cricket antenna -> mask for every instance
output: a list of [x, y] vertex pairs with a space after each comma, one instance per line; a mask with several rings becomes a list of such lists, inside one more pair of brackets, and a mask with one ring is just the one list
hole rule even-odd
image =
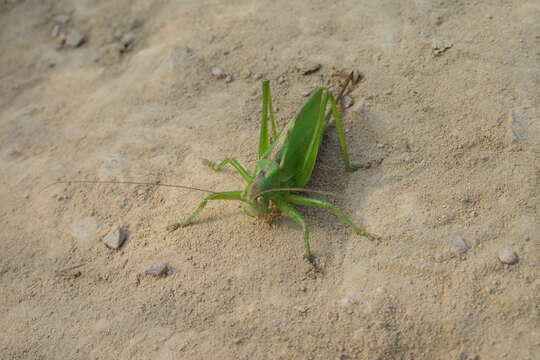
[[217, 194], [217, 192], [205, 189], [198, 188], [189, 186], [178, 185], [174, 184], [167, 184], [156, 182], [144, 182], [122, 181], [107, 181], [85, 180], [69, 180], [65, 181], [57, 181], [46, 186], [39, 192], [41, 192], [54, 185], [59, 184], [81, 183], [94, 184], [116, 184], [139, 185], [145, 185], [165, 187], [177, 188], [189, 190], [193, 190], [213, 194]]
[[338, 197], [335, 193], [317, 190], [312, 189], [300, 188], [280, 188], [276, 189], [271, 189], [262, 191], [256, 194], [256, 198], [259, 197], [264, 194], [275, 192], [290, 192], [288, 191], [302, 192], [313, 193], [325, 195], [329, 195], [334, 197]]

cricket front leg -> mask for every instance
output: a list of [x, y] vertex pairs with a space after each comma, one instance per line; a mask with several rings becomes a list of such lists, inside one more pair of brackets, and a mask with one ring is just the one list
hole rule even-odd
[[214, 170], [218, 171], [226, 165], [229, 164], [238, 172], [247, 183], [249, 183], [252, 181], [252, 177], [250, 176], [248, 172], [236, 159], [232, 158], [225, 158], [224, 160], [217, 164], [209, 160], [203, 158], [203, 162]]
[[309, 238], [309, 232], [307, 226], [303, 217], [290, 205], [286, 201], [279, 199], [273, 199], [275, 205], [284, 213], [290, 217], [302, 227], [304, 240], [304, 256], [309, 262], [313, 263], [313, 257], [311, 253]]
[[344, 223], [352, 228], [355, 233], [368, 237], [370, 239], [375, 239], [379, 238], [378, 236], [371, 234], [355, 225], [344, 213], [335, 206], [325, 201], [321, 200], [293, 194], [285, 195], [285, 199], [290, 202], [297, 205], [308, 206], [314, 206], [321, 207], [327, 209], [331, 211]]
[[232, 191], [226, 192], [217, 193], [207, 196], [203, 200], [195, 210], [186, 220], [176, 223], [172, 224], [167, 227], [169, 231], [173, 231], [181, 227], [184, 227], [190, 224], [199, 214], [204, 208], [209, 200], [241, 200], [241, 191]]

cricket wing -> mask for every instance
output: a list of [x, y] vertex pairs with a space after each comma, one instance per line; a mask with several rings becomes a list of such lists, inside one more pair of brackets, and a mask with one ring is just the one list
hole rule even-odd
[[264, 156], [263, 158], [271, 160], [280, 164], [283, 153], [284, 148], [286, 147], [289, 136], [293, 127], [294, 127], [296, 119], [293, 119], [284, 127], [270, 149]]
[[309, 180], [315, 164], [322, 137], [322, 133], [325, 127], [324, 118], [326, 106], [328, 99], [326, 94], [322, 88], [315, 92], [303, 107], [295, 119], [291, 129], [285, 132], [286, 138], [278, 154], [280, 163], [280, 178], [281, 182], [297, 187], [304, 187]]

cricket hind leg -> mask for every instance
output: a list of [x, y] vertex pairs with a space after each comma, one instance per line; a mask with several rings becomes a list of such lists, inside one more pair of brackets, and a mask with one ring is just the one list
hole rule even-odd
[[209, 166], [214, 170], [218, 171], [222, 168], [228, 164], [230, 164], [242, 177], [247, 183], [249, 183], [253, 180], [251, 176], [245, 168], [234, 158], [225, 158], [224, 160], [219, 163], [215, 163], [205, 159], [204, 163]]
[[338, 138], [340, 145], [343, 158], [344, 165], [347, 171], [353, 172], [357, 170], [363, 166], [356, 164], [352, 164], [350, 161], [344, 134], [343, 129], [342, 121], [339, 112], [336, 101], [333, 96], [329, 93], [329, 99], [331, 107], [332, 116], [335, 122]]
[[325, 201], [304, 196], [292, 194], [287, 194], [289, 195], [285, 195], [285, 200], [294, 204], [304, 206], [312, 206], [321, 207], [327, 209], [331, 211], [344, 223], [352, 228], [355, 233], [365, 236], [370, 239], [377, 239], [378, 236], [371, 234], [355, 225], [342, 211], [335, 206]]
[[207, 204], [209, 200], [241, 200], [241, 191], [232, 191], [226, 192], [216, 193], [205, 197], [199, 205], [191, 215], [184, 221], [172, 224], [167, 227], [169, 231], [173, 231], [181, 227], [184, 227], [190, 224], [199, 214], [204, 208]]
[[[259, 159], [262, 159], [269, 150], [277, 138], [277, 128], [275, 119], [275, 115], [273, 110], [272, 99], [269, 82], [268, 80], [264, 80], [262, 84], [262, 115], [260, 132], [259, 139]], [[268, 121], [272, 122], [271, 123], [271, 134], [269, 134], [268, 125]]]
[[275, 204], [280, 210], [291, 218], [302, 227], [304, 240], [304, 257], [311, 263], [313, 263], [313, 258], [310, 247], [309, 236], [309, 231], [306, 224], [304, 219], [296, 209], [295, 209], [285, 201], [278, 198], [272, 200]]

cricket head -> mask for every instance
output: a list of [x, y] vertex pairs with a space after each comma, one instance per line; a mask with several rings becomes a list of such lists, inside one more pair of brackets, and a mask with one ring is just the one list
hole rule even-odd
[[279, 180], [278, 176], [279, 170], [279, 166], [276, 162], [266, 159], [261, 159], [257, 164], [252, 182], [248, 184], [243, 194], [244, 202], [244, 210], [247, 215], [257, 217], [267, 214], [269, 210], [269, 201], [272, 194], [267, 194], [258, 196], [259, 193], [266, 190], [274, 189], [279, 187]]

